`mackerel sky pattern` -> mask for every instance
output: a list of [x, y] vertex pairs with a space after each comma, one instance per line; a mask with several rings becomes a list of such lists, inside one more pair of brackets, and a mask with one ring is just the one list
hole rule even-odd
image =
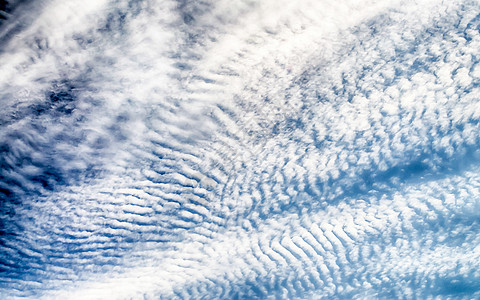
[[297, 0], [195, 0], [23, 0], [0, 1], [0, 299], [480, 299], [480, 2], [458, 0]]

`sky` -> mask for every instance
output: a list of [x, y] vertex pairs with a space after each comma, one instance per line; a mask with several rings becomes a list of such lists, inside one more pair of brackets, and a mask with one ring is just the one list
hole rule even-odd
[[0, 299], [476, 299], [480, 297], [480, 9], [479, 1], [401, 0], [263, 0], [213, 1], [41, 0], [0, 2]]

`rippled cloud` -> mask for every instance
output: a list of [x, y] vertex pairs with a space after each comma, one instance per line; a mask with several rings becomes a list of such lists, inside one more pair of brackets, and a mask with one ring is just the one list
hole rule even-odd
[[480, 298], [479, 180], [480, 104], [480, 10], [476, 1], [357, 1], [349, 0], [335, 1], [73, 1], [39, 0], [35, 1], [8, 1], [0, 6], [0, 199], [0, 297], [9, 299], [344, 299]]

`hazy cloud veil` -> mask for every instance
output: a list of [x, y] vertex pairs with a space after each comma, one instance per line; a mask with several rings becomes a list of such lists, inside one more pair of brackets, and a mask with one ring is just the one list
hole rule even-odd
[[0, 0], [0, 299], [476, 299], [480, 298], [480, 7], [479, 1], [403, 0], [237, 0], [90, 0]]

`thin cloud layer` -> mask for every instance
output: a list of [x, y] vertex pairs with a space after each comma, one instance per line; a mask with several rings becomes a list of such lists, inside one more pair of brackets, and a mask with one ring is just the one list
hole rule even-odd
[[475, 1], [237, 1], [104, 1], [12, 1], [0, 27], [0, 129], [0, 195], [2, 199], [0, 238], [0, 296], [10, 299], [193, 299], [430, 298], [479, 298], [479, 154], [480, 11]]

